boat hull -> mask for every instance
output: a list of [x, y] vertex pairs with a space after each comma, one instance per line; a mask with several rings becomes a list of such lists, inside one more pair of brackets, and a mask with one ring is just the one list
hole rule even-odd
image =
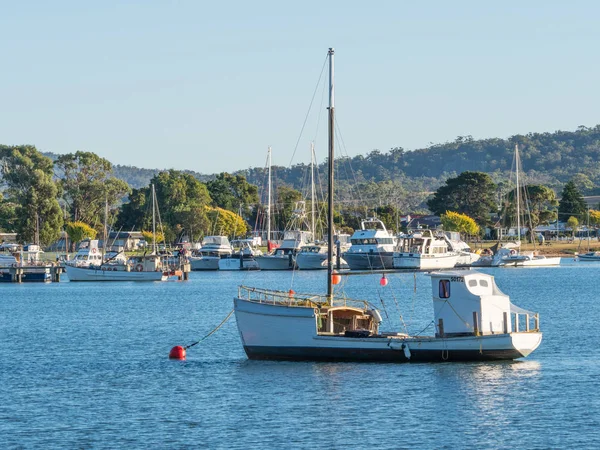
[[374, 270], [393, 269], [393, 252], [378, 252], [380, 253], [373, 252], [355, 253], [347, 252], [343, 254], [343, 258], [346, 262], [351, 270]]
[[240, 258], [235, 258], [223, 258], [219, 260], [218, 264], [219, 270], [225, 271], [246, 270], [259, 270], [258, 263], [253, 259], [244, 259], [240, 262]]
[[95, 269], [91, 268], [75, 267], [67, 265], [65, 267], [66, 273], [70, 281], [76, 282], [85, 281], [166, 281], [168, 277], [162, 271], [149, 271], [143, 272], [119, 270], [115, 271]]
[[561, 257], [553, 257], [547, 258], [543, 258], [525, 259], [518, 259], [514, 261], [507, 259], [503, 259], [500, 264], [500, 266], [511, 267], [511, 266], [518, 267], [535, 267], [556, 266], [560, 265]]
[[[296, 257], [296, 263], [297, 267], [301, 270], [320, 270], [327, 269], [327, 264], [328, 262], [326, 254], [316, 253], [299, 253]], [[340, 257], [340, 268], [336, 267], [337, 263], [337, 260], [334, 256], [334, 266], [338, 269], [347, 269], [348, 265], [344, 259]]]
[[190, 262], [190, 266], [192, 271], [219, 270], [219, 262], [220, 258], [214, 257], [216, 258], [208, 257], [201, 257], [197, 258], [193, 257], [194, 258], [189, 258]]
[[290, 254], [291, 255], [277, 256], [271, 256], [267, 255], [255, 257], [257, 263], [260, 270], [292, 270], [296, 267], [294, 257]]
[[418, 269], [422, 270], [437, 269], [447, 269], [455, 267], [458, 261], [458, 254], [440, 256], [406, 253], [394, 253], [393, 266], [398, 269]]
[[527, 356], [539, 346], [543, 335], [538, 332], [496, 334], [479, 336], [472, 335], [456, 337], [412, 337], [405, 335], [381, 335], [366, 337], [348, 337], [340, 335], [322, 334], [317, 333], [317, 322], [315, 308], [258, 303], [240, 298], [234, 298], [235, 315], [243, 346], [249, 359], [266, 360], [356, 361], [409, 362], [512, 360]]

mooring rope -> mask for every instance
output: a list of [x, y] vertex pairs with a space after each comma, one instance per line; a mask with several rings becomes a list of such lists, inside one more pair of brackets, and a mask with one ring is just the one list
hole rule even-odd
[[198, 344], [206, 339], [214, 333], [222, 326], [226, 323], [233, 313], [235, 311], [232, 309], [222, 322], [214, 329], [209, 333], [205, 336], [199, 340], [191, 344], [184, 347], [186, 350]]

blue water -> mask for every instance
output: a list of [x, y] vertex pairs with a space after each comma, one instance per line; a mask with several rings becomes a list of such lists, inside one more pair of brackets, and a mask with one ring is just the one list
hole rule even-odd
[[[518, 306], [540, 312], [544, 338], [540, 348], [524, 361], [493, 363], [385, 364], [256, 362], [246, 360], [233, 318], [204, 342], [190, 349], [186, 362], [168, 360], [170, 347], [189, 344], [210, 332], [229, 312], [239, 283], [300, 292], [323, 292], [324, 272], [191, 273], [190, 282], [89, 284], [64, 282], [49, 284], [0, 285], [0, 448], [174, 448], [197, 447], [224, 448], [555, 448], [600, 446], [600, 352], [598, 347], [600, 263], [576, 263], [563, 259], [563, 267], [486, 269]], [[389, 329], [405, 326], [413, 333], [429, 326], [432, 316], [430, 280], [423, 274], [393, 274], [386, 288], [379, 288], [379, 275], [344, 278], [346, 294], [385, 305], [384, 319]]]

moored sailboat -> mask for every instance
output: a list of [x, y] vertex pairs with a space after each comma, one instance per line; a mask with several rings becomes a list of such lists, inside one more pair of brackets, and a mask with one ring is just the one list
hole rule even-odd
[[[493, 276], [474, 272], [458, 272], [436, 273], [431, 275], [436, 331], [434, 336], [412, 336], [399, 332], [384, 333], [379, 330], [383, 318], [377, 309], [367, 301], [355, 301], [333, 295], [333, 206], [334, 116], [333, 49], [329, 49], [329, 124], [328, 245], [327, 295], [300, 294], [241, 286], [234, 300], [234, 313], [244, 349], [249, 359], [360, 361], [448, 361], [516, 359], [528, 355], [540, 345], [542, 337], [539, 327], [539, 316], [511, 305], [510, 298], [497, 289]], [[520, 330], [520, 317], [525, 316], [525, 328]]]

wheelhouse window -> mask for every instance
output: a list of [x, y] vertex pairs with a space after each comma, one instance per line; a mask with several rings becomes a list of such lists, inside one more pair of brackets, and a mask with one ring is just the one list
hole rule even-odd
[[445, 280], [443, 279], [439, 281], [439, 298], [449, 298], [450, 296], [450, 280]]

